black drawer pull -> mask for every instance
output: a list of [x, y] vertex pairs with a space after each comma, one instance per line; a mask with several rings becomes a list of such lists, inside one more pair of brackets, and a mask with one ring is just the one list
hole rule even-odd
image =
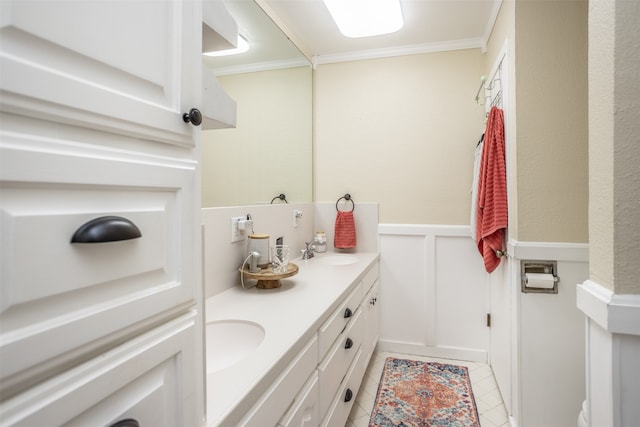
[[353, 395], [353, 392], [348, 388], [346, 391], [345, 395], [344, 402], [348, 402], [352, 399]]
[[138, 427], [140, 426], [139, 422], [134, 419], [126, 419], [117, 422], [111, 425], [110, 427]]
[[350, 318], [352, 315], [353, 314], [350, 308], [346, 308], [345, 312], [344, 313], [344, 318]]
[[353, 342], [351, 338], [347, 338], [345, 344], [344, 348], [347, 349], [349, 349], [353, 347]]
[[104, 216], [92, 220], [84, 224], [75, 231], [70, 243], [100, 243], [127, 240], [141, 237], [141, 233], [137, 226], [127, 219], [122, 217], [114, 216]]

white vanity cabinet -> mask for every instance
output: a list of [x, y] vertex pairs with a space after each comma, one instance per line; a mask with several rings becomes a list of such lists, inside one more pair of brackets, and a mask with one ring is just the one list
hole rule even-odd
[[202, 369], [202, 342], [199, 245], [198, 145], [200, 128], [195, 126], [201, 101], [201, 74], [202, 4], [198, 1], [150, 2], [121, 2], [5, 1], [1, 2], [0, 89], [1, 266], [0, 311], [0, 425], [105, 425], [129, 418], [159, 426], [199, 426], [202, 422], [203, 381], [196, 379]]
[[[377, 254], [366, 253], [360, 267], [353, 267], [342, 270], [325, 266], [318, 260], [313, 260], [303, 267], [296, 284], [298, 292], [271, 294], [273, 307], [264, 309], [265, 294], [254, 290], [231, 289], [207, 301], [207, 309], [223, 318], [238, 318], [262, 324], [266, 330], [265, 341], [256, 349], [255, 354], [229, 368], [227, 372], [214, 374], [209, 378], [210, 396], [214, 396], [210, 403], [221, 402], [225, 397], [220, 390], [233, 388], [241, 398], [222, 405], [209, 407], [209, 426], [278, 427], [331, 427], [344, 426], [354, 403], [378, 337], [377, 287], [379, 271]], [[288, 335], [290, 319], [295, 317], [299, 320], [293, 328], [298, 332]], [[315, 310], [315, 314], [305, 318], [304, 313]], [[292, 341], [296, 342], [290, 350], [284, 350]], [[244, 386], [238, 387], [237, 381], [245, 381]], [[242, 377], [249, 371], [254, 372], [250, 376]]]
[[321, 361], [318, 368], [320, 389], [319, 397], [321, 418], [321, 426], [331, 427], [345, 424], [354, 402], [367, 366], [376, 344], [378, 336], [379, 318], [375, 299], [377, 294], [378, 262], [376, 261], [369, 269], [344, 302], [321, 328], [319, 334], [323, 337], [323, 331], [332, 330], [331, 325], [336, 323], [336, 318], [346, 319], [346, 324], [336, 337], [332, 347], [325, 355], [321, 354]]

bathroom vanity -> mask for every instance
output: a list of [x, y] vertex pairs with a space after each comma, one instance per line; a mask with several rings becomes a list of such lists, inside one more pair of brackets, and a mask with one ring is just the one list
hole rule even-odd
[[294, 260], [300, 270], [295, 277], [282, 280], [281, 288], [265, 289], [234, 287], [206, 300], [207, 328], [228, 328], [230, 333], [226, 336], [209, 334], [207, 361], [207, 426], [336, 426], [345, 424], [378, 338], [378, 284], [379, 266], [377, 253], [315, 255], [311, 260]]

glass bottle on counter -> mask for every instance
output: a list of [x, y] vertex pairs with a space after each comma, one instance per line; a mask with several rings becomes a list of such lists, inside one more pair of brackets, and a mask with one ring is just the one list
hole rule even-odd
[[316, 234], [314, 241], [314, 251], [318, 253], [325, 253], [327, 249], [326, 239], [326, 235], [324, 231], [317, 231]]

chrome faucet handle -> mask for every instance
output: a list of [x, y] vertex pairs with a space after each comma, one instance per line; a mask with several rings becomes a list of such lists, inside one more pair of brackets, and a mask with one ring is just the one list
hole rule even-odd
[[302, 259], [305, 260], [310, 259], [314, 257], [313, 242], [313, 241], [309, 242], [305, 242], [306, 247], [307, 248], [302, 250]]

